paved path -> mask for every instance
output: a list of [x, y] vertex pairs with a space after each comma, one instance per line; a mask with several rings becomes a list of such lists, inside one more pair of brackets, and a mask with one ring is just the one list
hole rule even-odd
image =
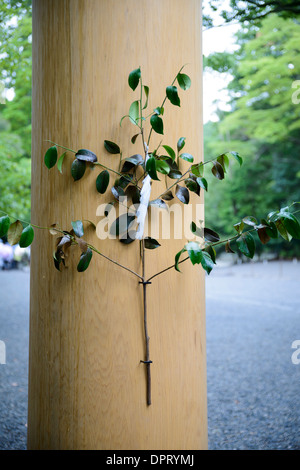
[[300, 380], [300, 366], [292, 363], [291, 356], [294, 351], [291, 347], [294, 340], [300, 340], [300, 264], [271, 262], [266, 265], [253, 263], [229, 268], [218, 268], [210, 274], [206, 284], [207, 304], [207, 347], [209, 443], [210, 449], [300, 449], [300, 396], [299, 392]]
[[[266, 265], [249, 263], [241, 266], [215, 268], [206, 281], [207, 303], [207, 336], [209, 449], [300, 449], [300, 396], [299, 392], [300, 378], [300, 365], [294, 365], [291, 360], [293, 340], [300, 339], [300, 264], [271, 262]], [[15, 271], [0, 271], [0, 339], [6, 343], [6, 365], [0, 365], [0, 449], [26, 449], [27, 396], [29, 281], [29, 272]]]

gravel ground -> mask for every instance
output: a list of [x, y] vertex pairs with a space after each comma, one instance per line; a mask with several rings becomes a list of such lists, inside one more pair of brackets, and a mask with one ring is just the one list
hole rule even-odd
[[[291, 358], [293, 341], [300, 340], [300, 300], [299, 293], [300, 263], [270, 262], [266, 264], [251, 263], [229, 267], [218, 267], [206, 278], [207, 308], [208, 424], [209, 448], [218, 450], [245, 449], [300, 449], [300, 400], [299, 391], [300, 365], [293, 364]], [[0, 339], [6, 344], [6, 365], [0, 364], [0, 450], [26, 450], [27, 393], [29, 306], [29, 273], [25, 271], [0, 271]]]

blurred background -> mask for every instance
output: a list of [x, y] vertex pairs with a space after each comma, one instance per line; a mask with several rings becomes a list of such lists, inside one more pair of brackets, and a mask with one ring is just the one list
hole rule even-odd
[[[208, 192], [205, 198], [206, 210], [206, 226], [216, 230], [224, 239], [234, 234], [233, 225], [246, 216], [254, 216], [259, 220], [270, 212], [300, 201], [300, 6], [298, 1], [288, 0], [261, 1], [203, 0], [204, 118], [204, 158], [209, 160], [229, 151], [236, 151], [243, 157], [244, 165], [230, 165], [227, 177], [220, 182], [207, 171]], [[297, 392], [300, 375], [300, 367], [291, 362], [291, 343], [300, 338], [299, 313], [300, 240], [290, 242], [277, 238], [264, 245], [257, 243], [256, 257], [251, 261], [219, 249], [219, 264], [207, 279], [207, 343], [209, 448], [214, 449], [300, 449], [299, 428], [299, 398]], [[24, 220], [30, 220], [31, 94], [31, 0], [0, 0], [0, 210]], [[0, 364], [0, 449], [26, 449], [29, 286], [30, 251], [8, 246], [4, 237], [0, 242], [0, 339], [6, 343], [6, 364]]]

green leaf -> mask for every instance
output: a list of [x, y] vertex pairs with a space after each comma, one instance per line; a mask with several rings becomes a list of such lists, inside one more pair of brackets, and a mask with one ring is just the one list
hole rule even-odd
[[131, 139], [132, 144], [135, 144], [137, 137], [141, 134], [139, 133], [137, 134], [135, 134]]
[[198, 242], [193, 241], [189, 241], [185, 246], [185, 248], [188, 253], [190, 259], [193, 265], [202, 263], [201, 262], [201, 257], [202, 251]]
[[213, 174], [216, 178], [220, 180], [224, 179], [224, 171], [223, 167], [219, 162], [215, 161], [213, 163], [212, 170], [211, 170]]
[[216, 263], [216, 251], [213, 246], [208, 246], [204, 249], [203, 253], [207, 252], [215, 265]]
[[287, 212], [280, 212], [281, 216], [283, 220], [283, 223], [286, 229], [293, 238], [298, 239], [300, 238], [300, 225], [298, 221], [295, 216], [291, 213]]
[[107, 170], [103, 170], [98, 176], [96, 180], [96, 187], [97, 191], [101, 194], [104, 194], [106, 191], [109, 184], [110, 176], [108, 171]]
[[198, 177], [202, 177], [203, 176], [203, 172], [204, 166], [202, 162], [201, 163], [195, 164], [191, 166], [191, 173]]
[[150, 237], [146, 237], [144, 240], [146, 250], [147, 249], [155, 249], [161, 246], [158, 241]]
[[166, 161], [160, 160], [156, 160], [156, 170], [161, 173], [166, 175], [169, 174], [170, 171], [170, 167]]
[[150, 123], [154, 131], [159, 134], [163, 134], [163, 121], [157, 114], [153, 114], [150, 119]]
[[208, 228], [204, 228], [204, 236], [205, 240], [212, 242], [217, 242], [221, 239], [220, 238], [219, 234], [212, 230]]
[[190, 88], [191, 84], [191, 80], [189, 76], [185, 74], [179, 73], [177, 76], [177, 80], [180, 87], [181, 88], [184, 90], [188, 90]]
[[181, 187], [181, 186], [177, 184], [176, 187], [175, 193], [177, 197], [182, 203], [187, 204], [189, 203], [189, 192], [187, 188]]
[[167, 145], [163, 145], [164, 150], [165, 149], [172, 160], [174, 163], [176, 156], [175, 151], [169, 146]]
[[194, 159], [194, 158], [191, 154], [187, 153], [182, 153], [184, 154], [180, 154], [179, 157], [182, 159], [191, 163], [193, 163]]
[[233, 151], [229, 152], [228, 151], [227, 155], [231, 155], [232, 156], [237, 160], [241, 167], [242, 163], [243, 165], [243, 160], [237, 152]]
[[75, 156], [77, 159], [82, 161], [89, 162], [93, 163], [97, 161], [97, 157], [94, 153], [89, 150], [85, 149], [79, 149], [75, 155]]
[[76, 181], [80, 180], [83, 176], [85, 172], [86, 168], [86, 163], [87, 162], [76, 159], [75, 159], [72, 164], [71, 169], [71, 174], [74, 180], [75, 181]]
[[291, 241], [292, 237], [287, 230], [284, 224], [283, 219], [279, 219], [275, 221], [275, 224], [278, 231], [282, 237], [283, 238], [287, 241]]
[[179, 268], [179, 261], [181, 256], [185, 251], [186, 253], [186, 249], [184, 248], [178, 252], [175, 256], [175, 270], [179, 272], [181, 272]]
[[137, 125], [139, 117], [139, 101], [134, 101], [131, 105], [129, 109], [129, 118], [131, 122], [135, 125]]
[[[207, 273], [209, 275], [212, 270], [214, 266], [215, 262], [211, 255], [205, 251], [202, 251], [201, 263], [202, 267]], [[215, 250], [211, 247], [213, 250], [213, 251]]]
[[163, 115], [164, 113], [164, 107], [157, 107], [154, 109], [154, 113], [158, 115]]
[[239, 249], [245, 256], [252, 259], [255, 253], [255, 242], [253, 237], [250, 232], [245, 232], [238, 238], [237, 238], [236, 242]]
[[180, 106], [180, 99], [178, 95], [177, 87], [175, 86], [168, 86], [166, 89], [166, 93], [167, 97], [173, 105], [181, 107]]
[[251, 226], [255, 227], [257, 224], [257, 220], [252, 216], [247, 216], [242, 219], [244, 223], [250, 226]]
[[221, 164], [224, 170], [225, 173], [229, 166], [229, 160], [227, 155], [226, 154], [222, 154], [217, 157], [217, 161]]
[[156, 159], [153, 157], [149, 157], [146, 163], [146, 171], [150, 176], [153, 180], [159, 180], [158, 176], [157, 178], [156, 165]]
[[57, 148], [56, 146], [51, 146], [46, 152], [44, 159], [45, 165], [46, 165], [48, 169], [50, 169], [56, 165], [58, 155]]
[[241, 222], [234, 224], [234, 227], [235, 229], [239, 234], [242, 233], [242, 232], [244, 228], [244, 223], [242, 220]]
[[93, 253], [91, 249], [88, 247], [86, 251], [87, 252], [82, 253], [80, 257], [80, 260], [77, 266], [77, 271], [80, 272], [84, 272], [88, 267], [92, 258]]
[[19, 243], [23, 229], [22, 223], [18, 220], [11, 224], [10, 226], [7, 233], [7, 237], [8, 243], [12, 246]]
[[73, 229], [76, 236], [80, 238], [81, 237], [84, 235], [84, 231], [82, 221], [78, 220], [76, 221], [72, 221], [71, 224]]
[[208, 184], [206, 179], [202, 177], [197, 177], [197, 179], [196, 180], [200, 187], [201, 187], [205, 190], [207, 191], [208, 189]]
[[177, 148], [178, 152], [185, 146], [185, 142], [186, 138], [185, 137], [181, 137], [181, 139], [180, 137], [177, 143]]
[[148, 104], [149, 91], [149, 87], [147, 86], [143, 86], [146, 97], [146, 101], [144, 106], [143, 109], [143, 110], [147, 108]]
[[174, 179], [180, 179], [182, 176], [182, 174], [180, 170], [172, 169], [171, 169], [168, 175], [169, 178]]
[[62, 173], [62, 167], [64, 159], [67, 153], [68, 152], [64, 152], [60, 157], [57, 163], [57, 167], [60, 173]]
[[10, 219], [7, 215], [0, 217], [0, 238], [4, 237], [7, 233], [10, 226]]
[[130, 72], [128, 79], [128, 83], [131, 89], [134, 91], [137, 87], [139, 83], [139, 81], [141, 77], [141, 71], [140, 67]]
[[22, 232], [20, 239], [19, 244], [21, 248], [25, 248], [29, 246], [30, 246], [33, 241], [34, 237], [34, 231], [31, 225], [28, 225]]
[[107, 140], [104, 140], [104, 146], [107, 151], [112, 154], [120, 154], [121, 151], [119, 146], [115, 143]]
[[184, 180], [186, 187], [191, 191], [199, 195], [200, 195], [200, 189], [198, 183], [192, 178], [188, 178]]

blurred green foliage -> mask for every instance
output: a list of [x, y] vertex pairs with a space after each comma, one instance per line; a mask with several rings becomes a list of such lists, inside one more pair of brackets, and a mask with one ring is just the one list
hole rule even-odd
[[0, 109], [0, 163], [1, 167], [0, 178], [0, 209], [26, 219], [30, 219], [30, 205], [31, 163], [30, 159], [31, 155], [31, 62], [32, 25], [31, 20], [31, 0], [18, 1], [14, 0], [2, 0], [0, 7], [0, 56], [1, 60], [0, 71], [0, 81], [6, 90], [14, 89], [14, 96], [12, 100], [1, 100]]
[[[240, 47], [238, 51], [232, 54], [224, 53], [213, 54], [205, 59], [206, 68], [216, 70], [222, 73], [230, 72], [233, 78], [229, 86], [231, 101], [231, 112], [219, 112], [219, 122], [208, 122], [204, 127], [205, 145], [205, 159], [210, 160], [212, 156], [232, 150], [238, 151], [245, 162], [241, 168], [231, 167], [229, 177], [220, 182], [215, 182], [213, 177], [209, 177], [209, 192], [206, 198], [206, 224], [227, 235], [232, 234], [232, 225], [245, 216], [251, 214], [261, 218], [270, 211], [300, 200], [300, 161], [299, 156], [300, 134], [299, 104], [293, 103], [292, 96], [295, 91], [291, 84], [300, 79], [300, 23], [294, 19], [284, 19], [273, 14], [265, 18], [259, 27], [252, 25], [244, 26], [237, 35], [237, 43]], [[283, 241], [272, 241], [267, 247], [274, 252], [289, 256], [300, 256], [300, 243], [296, 242], [290, 245]]]

